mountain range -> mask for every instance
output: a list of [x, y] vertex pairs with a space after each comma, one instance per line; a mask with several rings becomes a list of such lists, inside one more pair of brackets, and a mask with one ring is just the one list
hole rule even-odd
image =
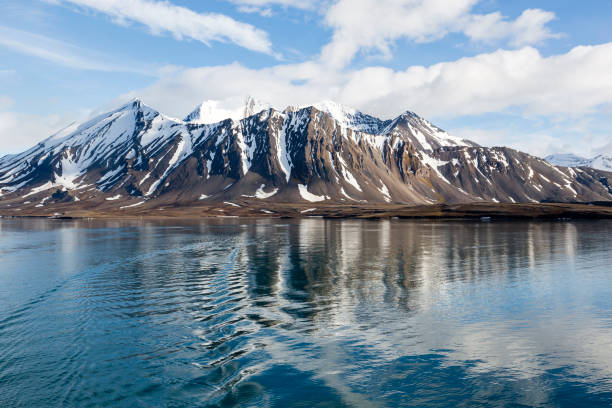
[[612, 172], [612, 153], [602, 153], [590, 158], [586, 158], [571, 154], [556, 154], [547, 156], [545, 159], [553, 165], [569, 167], [589, 167], [605, 171]]
[[240, 111], [223, 111], [212, 101], [204, 102], [183, 120], [172, 118], [136, 100], [81, 124], [74, 124], [45, 139], [24, 153], [0, 157], [0, 208], [31, 213], [48, 213], [57, 205], [69, 203], [74, 207], [121, 211], [139, 207], [192, 206], [214, 203], [239, 206], [249, 202], [366, 204], [381, 203], [421, 204], [489, 202], [508, 203], [612, 201], [612, 174], [574, 162], [569, 166], [556, 166], [543, 159], [505, 147], [483, 147], [471, 141], [451, 135], [414, 113], [407, 111], [392, 119], [383, 120], [333, 102], [326, 102], [304, 107], [289, 107], [281, 111], [250, 98]]

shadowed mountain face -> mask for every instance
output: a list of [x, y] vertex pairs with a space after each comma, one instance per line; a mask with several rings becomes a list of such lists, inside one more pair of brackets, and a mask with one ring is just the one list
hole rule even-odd
[[334, 202], [348, 204], [393, 202], [415, 204], [477, 202], [608, 201], [612, 199], [612, 174], [588, 168], [556, 167], [543, 160], [509, 148], [484, 148], [470, 141], [452, 136], [409, 111], [392, 120], [381, 120], [331, 102], [298, 109], [288, 108], [282, 112], [269, 108], [253, 114], [253, 107], [263, 106], [249, 100], [242, 119], [230, 119], [208, 124], [199, 114], [205, 108], [200, 107], [184, 121], [168, 117], [136, 100], [127, 105], [82, 124], [64, 129], [22, 154], [0, 158], [0, 200], [25, 207], [48, 209], [54, 203], [78, 201], [80, 206], [128, 208], [143, 205], [194, 205], [198, 203], [240, 200], [264, 200], [268, 202]]

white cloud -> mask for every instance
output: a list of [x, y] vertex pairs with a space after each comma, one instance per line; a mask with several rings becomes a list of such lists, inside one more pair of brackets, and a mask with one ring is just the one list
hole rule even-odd
[[472, 40], [491, 43], [492, 42], [505, 39], [509, 39], [510, 45], [517, 47], [521, 47], [527, 45], [534, 45], [552, 38], [558, 38], [562, 35], [552, 32], [546, 25], [557, 17], [554, 13], [538, 9], [526, 9], [515, 21], [508, 21], [498, 12], [482, 15], [470, 15], [469, 22], [465, 24], [464, 33]]
[[563, 114], [577, 115], [592, 112], [597, 106], [612, 102], [612, 76], [608, 74], [612, 61], [612, 43], [595, 46], [579, 46], [564, 54], [544, 58], [536, 49], [529, 47], [511, 51], [503, 50], [425, 67], [414, 66], [402, 71], [394, 71], [388, 68], [368, 68], [352, 73], [348, 82], [343, 86], [342, 99], [354, 100], [360, 105], [378, 112], [391, 111], [398, 105], [411, 106], [429, 116], [456, 116], [496, 112], [512, 107], [519, 107], [526, 115]]
[[[4, 47], [16, 52], [49, 61], [62, 66], [83, 70], [132, 72], [151, 76], [155, 75], [154, 70], [141, 66], [132, 66], [121, 63], [111, 62], [109, 56], [86, 49], [61, 41], [53, 39], [40, 35], [11, 28], [0, 26], [0, 47]], [[5, 71], [8, 76], [13, 71]]]
[[579, 46], [562, 55], [543, 57], [535, 48], [527, 47], [517, 50], [502, 50], [429, 66], [412, 66], [399, 72], [387, 67], [372, 67], [356, 70], [333, 70], [325, 65], [312, 62], [300, 64], [279, 65], [269, 68], [251, 69], [236, 63], [230, 65], [187, 69], [159, 80], [148, 88], [132, 92], [130, 96], [142, 95], [149, 102], [172, 114], [181, 116], [203, 99], [220, 99], [235, 98], [240, 102], [246, 94], [251, 94], [280, 107], [291, 104], [311, 103], [321, 99], [333, 99], [371, 113], [389, 117], [409, 108], [428, 117], [456, 117], [517, 109], [527, 116], [560, 114], [574, 116], [596, 111], [602, 105], [612, 103], [612, 78], [609, 74], [609, 68], [612, 64], [612, 43], [595, 46]]
[[596, 155], [598, 154], [602, 154], [608, 156], [612, 156], [612, 135], [609, 135], [606, 141], [607, 143], [603, 145], [592, 150], [591, 153]]
[[[612, 43], [577, 47], [564, 54], [543, 57], [537, 49], [525, 45], [557, 37], [546, 25], [555, 17], [554, 13], [529, 8], [513, 21], [497, 13], [478, 15], [471, 12], [479, 0], [339, 0], [327, 9], [325, 1], [300, 2], [292, 0], [233, 0], [238, 6], [261, 8], [277, 6], [310, 9], [321, 6], [326, 13], [325, 22], [334, 29], [332, 41], [323, 48], [320, 59], [299, 64], [284, 64], [258, 69], [248, 68], [241, 64], [195, 68], [170, 67], [155, 72], [161, 77], [149, 87], [131, 92], [121, 98], [140, 96], [149, 104], [172, 116], [183, 117], [204, 99], [222, 100], [219, 106], [229, 110], [235, 109], [248, 93], [279, 107], [310, 104], [325, 99], [332, 99], [382, 117], [391, 117], [409, 108], [430, 119], [457, 117], [495, 112], [506, 112], [527, 117], [545, 116], [549, 119], [559, 115], [574, 118], [612, 106], [612, 77], [608, 74], [612, 61]], [[76, 4], [105, 13], [123, 22], [136, 21], [146, 25], [157, 35], [167, 31], [178, 38], [192, 38], [206, 43], [212, 40], [233, 41], [239, 33], [257, 33], [262, 35], [241, 38], [244, 47], [269, 52], [270, 44], [265, 33], [230, 19], [234, 23], [227, 25], [221, 24], [226, 17], [215, 14], [199, 14], [171, 3], [148, 0], [52, 0]], [[358, 52], [376, 50], [389, 56], [395, 41], [403, 38], [418, 42], [436, 41], [450, 33], [461, 33], [473, 41], [492, 43], [503, 41], [517, 49], [496, 51], [427, 66], [411, 66], [401, 71], [379, 65], [353, 70], [346, 65]], [[117, 68], [97, 61], [70, 45], [21, 32], [19, 42], [13, 36], [0, 35], [0, 44], [65, 65], [87, 69], [109, 70]], [[459, 129], [461, 135], [486, 144], [508, 145], [537, 154], [548, 153], [555, 146], [571, 147], [551, 129], [519, 136], [502, 131], [476, 129]], [[20, 134], [20, 128], [7, 126], [18, 114], [3, 112], [0, 134], [4, 139], [4, 128]], [[38, 141], [55, 130], [37, 134]], [[50, 116], [43, 123], [54, 123]], [[27, 128], [23, 137], [29, 141]], [[203, 29], [211, 20], [216, 23]], [[598, 138], [598, 146], [606, 143]]]
[[[228, 65], [185, 69], [175, 68], [146, 88], [130, 92], [122, 97], [141, 97], [150, 105], [169, 115], [183, 117], [202, 101], [208, 99], [223, 101], [218, 105], [230, 111], [241, 105], [247, 93], [282, 109], [289, 105], [306, 105], [325, 99], [332, 99], [382, 117], [392, 117], [407, 109], [415, 111], [429, 119], [458, 117], [504, 112], [511, 116], [547, 120], [553, 125], [540, 130], [516, 134], [500, 125], [497, 130], [469, 129], [458, 129], [461, 135], [487, 145], [507, 145], [539, 155], [565, 150], [574, 150], [579, 154], [594, 146], [601, 146], [607, 142], [605, 128], [587, 135], [590, 123], [578, 123], [585, 115], [602, 113], [612, 104], [612, 76], [608, 75], [612, 62], [612, 42], [602, 45], [577, 47], [564, 54], [545, 57], [531, 47], [514, 50], [502, 50], [429, 66], [414, 66], [398, 71], [385, 67], [372, 67], [356, 70], [335, 70], [326, 65], [315, 62], [296, 64], [283, 64], [261, 69], [248, 68], [238, 63]], [[47, 118], [37, 134], [32, 130], [23, 131], [28, 142], [42, 139], [65, 124]], [[4, 123], [0, 135], [7, 141], [6, 135], [21, 135], [22, 129], [15, 121], [13, 126], [6, 125], [17, 116], [5, 112], [2, 119]], [[22, 121], [29, 127], [39, 120]]]
[[520, 47], [539, 43], [546, 39], [557, 37], [545, 25], [556, 17], [553, 13], [537, 9], [526, 10], [514, 21], [508, 21], [499, 12], [483, 15], [472, 14], [471, 10], [480, 0], [379, 0], [340, 0], [327, 11], [325, 22], [334, 29], [332, 41], [322, 50], [321, 60], [335, 66], [342, 66], [348, 63], [360, 50], [377, 51], [386, 57], [391, 57], [391, 47], [396, 40], [404, 38], [419, 43], [429, 42], [441, 39], [450, 33], [463, 33], [472, 40], [482, 42], [507, 41], [512, 46]]
[[251, 25], [237, 21], [226, 15], [215, 13], [197, 13], [187, 8], [175, 5], [167, 1], [141, 0], [60, 0], [65, 2], [88, 8], [111, 16], [117, 24], [126, 24], [130, 22], [138, 22], [148, 27], [153, 35], [161, 35], [167, 32], [179, 40], [186, 38], [199, 41], [207, 45], [212, 41], [231, 42], [250, 50], [272, 54], [272, 48], [267, 33]]
[[585, 156], [590, 156], [591, 146], [595, 145], [599, 146], [603, 139], [603, 136], [592, 137], [583, 139], [580, 145], [571, 142], [584, 135], [574, 134], [570, 140], [566, 137], [562, 136], [555, 128], [549, 128], [544, 130], [531, 132], [511, 130], [502, 127], [497, 128], [462, 127], [453, 129], [454, 134], [461, 137], [467, 138], [484, 146], [503, 146], [513, 148], [540, 157], [544, 157], [550, 154], [563, 153], [572, 153]]

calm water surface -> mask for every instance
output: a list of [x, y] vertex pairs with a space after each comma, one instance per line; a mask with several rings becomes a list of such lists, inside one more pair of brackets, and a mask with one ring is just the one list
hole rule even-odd
[[296, 221], [238, 220], [167, 225], [153, 222], [102, 222], [0, 219], [0, 406], [52, 407], [245, 406], [269, 407], [522, 406], [612, 406], [612, 222], [482, 223], [478, 222], [340, 221], [309, 219]]

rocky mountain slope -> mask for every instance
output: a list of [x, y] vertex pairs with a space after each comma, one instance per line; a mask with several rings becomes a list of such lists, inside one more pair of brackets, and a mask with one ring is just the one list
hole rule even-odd
[[0, 158], [0, 208], [47, 212], [56, 204], [74, 202], [75, 206], [119, 210], [145, 206], [189, 206], [215, 202], [231, 205], [236, 201], [364, 204], [382, 203], [431, 204], [437, 203], [575, 201], [612, 201], [612, 174], [586, 167], [556, 167], [543, 160], [506, 147], [485, 148], [470, 141], [452, 136], [412, 112], [406, 112], [391, 120], [382, 120], [332, 102], [278, 111], [250, 99], [240, 116], [215, 122], [217, 112], [210, 102], [200, 106], [184, 120], [171, 118], [147, 106], [137, 99], [123, 106], [80, 125], [73, 125], [44, 140], [24, 153]]

